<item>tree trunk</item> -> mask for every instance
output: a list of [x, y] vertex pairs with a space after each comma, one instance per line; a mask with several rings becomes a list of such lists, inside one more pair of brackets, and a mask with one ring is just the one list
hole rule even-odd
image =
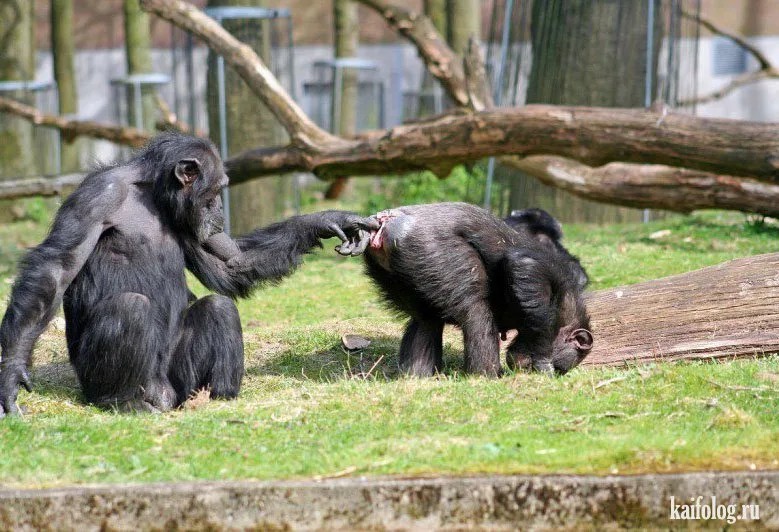
[[[612, 107], [643, 107], [645, 103], [647, 16], [647, 5], [645, 1], [623, 2], [608, 0], [536, 0], [532, 7], [532, 32], [533, 62], [528, 82], [527, 103], [539, 103]], [[510, 208], [543, 207], [565, 221], [595, 222], [639, 220], [642, 212], [630, 209], [610, 207], [584, 200], [520, 174], [512, 177], [510, 185]], [[661, 41], [662, 27], [656, 26], [654, 34], [656, 48]], [[656, 72], [657, 48], [652, 55], [654, 62], [650, 72]]]
[[431, 21], [436, 29], [440, 34], [445, 36], [448, 35], [447, 4], [447, 0], [424, 0], [424, 13]]
[[448, 0], [448, 18], [447, 22], [448, 36], [448, 41], [453, 51], [462, 57], [467, 49], [470, 38], [474, 36], [477, 40], [481, 38], [481, 2], [478, 0]]
[[[431, 73], [428, 68], [424, 68], [422, 74], [419, 101], [419, 105], [417, 116], [422, 117], [441, 113], [445, 107], [445, 101], [446, 97], [439, 83]], [[424, 11], [425, 15], [432, 23], [434, 27], [441, 36], [447, 36], [448, 30], [447, 0], [425, 0], [424, 5]]]
[[683, 274], [593, 293], [588, 298], [595, 347], [583, 364], [594, 365], [686, 359], [707, 359], [740, 356], [756, 356], [779, 351], [779, 254], [769, 254], [733, 260], [719, 265]]
[[[356, 133], [357, 119], [358, 89], [358, 73], [356, 69], [341, 69], [339, 74], [341, 78], [340, 94], [336, 94], [337, 86], [333, 77], [332, 113], [331, 120], [334, 133], [340, 136], [351, 136]], [[357, 4], [351, 0], [334, 0], [334, 58], [348, 58], [357, 56], [359, 38], [359, 25]], [[347, 187], [348, 178], [344, 177], [337, 177], [330, 185], [325, 194], [326, 199], [337, 199]]]
[[[78, 111], [78, 104], [74, 62], [75, 50], [73, 27], [73, 0], [51, 0], [50, 20], [51, 28], [51, 45], [53, 56], [54, 75], [58, 91], [59, 113], [63, 115], [75, 115]], [[80, 141], [70, 142], [60, 141], [61, 172], [73, 172], [80, 169]]]
[[[225, 65], [226, 135], [228, 155], [237, 154], [252, 147], [280, 145], [288, 141], [288, 137], [267, 107], [259, 101], [251, 89], [229, 65]], [[257, 226], [273, 221], [283, 215], [285, 198], [290, 196], [290, 180], [275, 176], [261, 181], [231, 185], [229, 192], [231, 232], [235, 234], [243, 233]], [[224, 28], [241, 41], [247, 44], [256, 52], [266, 65], [270, 64], [271, 52], [270, 27], [272, 20], [242, 20], [224, 21]], [[217, 65], [217, 54], [209, 52], [208, 75], [209, 127], [211, 140], [220, 145]], [[267, 3], [263, 0], [209, 0], [208, 7], [227, 6], [253, 6], [262, 7]]]
[[[151, 73], [153, 71], [151, 55], [151, 39], [149, 15], [140, 8], [139, 0], [124, 0], [124, 22], [126, 49], [126, 59], [128, 75]], [[125, 88], [128, 105], [128, 121], [132, 126], [150, 131], [154, 131], [156, 110], [153, 87], [142, 88], [141, 105], [142, 109], [139, 114], [135, 108], [135, 86], [130, 85]], [[137, 123], [139, 115], [141, 123]]]
[[[0, 81], [25, 80], [33, 80], [35, 76], [33, 15], [34, 3], [28, 0], [3, 0], [0, 4], [0, 66]], [[38, 173], [33, 156], [33, 129], [30, 123], [10, 115], [0, 115], [0, 176], [8, 178], [29, 175]], [[27, 104], [34, 105], [34, 101], [25, 91], [4, 94]]]

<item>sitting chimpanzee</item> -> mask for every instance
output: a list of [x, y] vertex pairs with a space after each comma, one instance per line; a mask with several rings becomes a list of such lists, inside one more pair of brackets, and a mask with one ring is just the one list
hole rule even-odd
[[[158, 137], [127, 163], [92, 172], [61, 206], [48, 237], [23, 259], [0, 330], [0, 417], [18, 412], [16, 401], [19, 385], [30, 388], [28, 372], [33, 346], [60, 304], [64, 304], [67, 343], [70, 359], [88, 402], [124, 410], [165, 411], [183, 402], [196, 389], [209, 386], [213, 397], [231, 398], [237, 395], [243, 375], [244, 356], [241, 326], [237, 309], [230, 297], [247, 296], [260, 282], [277, 280], [290, 273], [299, 263], [303, 255], [328, 237], [353, 238], [360, 229], [377, 228], [378, 222], [345, 212], [330, 211], [300, 216], [260, 229], [234, 241], [224, 233], [220, 192], [229, 182], [214, 146], [207, 140], [167, 133]], [[186, 285], [185, 268], [189, 268], [202, 283], [219, 294], [196, 299]]]
[[496, 376], [501, 373], [498, 337], [515, 328], [519, 333], [508, 349], [507, 362], [510, 367], [531, 367], [537, 371], [565, 373], [580, 362], [591, 349], [593, 341], [582, 293], [589, 279], [579, 263], [559, 242], [562, 232], [556, 220], [544, 211], [535, 209], [515, 212], [503, 222], [478, 207], [462, 203], [442, 203], [397, 208], [375, 215], [381, 226], [378, 230], [339, 246], [339, 253], [355, 255], [364, 252], [367, 273], [375, 280], [390, 304], [411, 317], [402, 340], [399, 354], [401, 370], [415, 375], [426, 376], [442, 370], [442, 334], [445, 323], [458, 325], [463, 331], [465, 347], [465, 368], [467, 372]]

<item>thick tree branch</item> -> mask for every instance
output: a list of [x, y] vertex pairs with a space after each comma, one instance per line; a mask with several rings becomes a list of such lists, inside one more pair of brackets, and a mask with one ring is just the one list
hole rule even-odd
[[751, 179], [717, 175], [699, 171], [659, 165], [640, 165], [624, 163], [611, 163], [598, 168], [593, 168], [569, 159], [553, 156], [531, 156], [526, 158], [504, 157], [500, 161], [534, 177], [543, 183], [572, 193], [589, 200], [636, 208], [653, 208], [685, 213], [700, 209], [727, 209], [779, 218], [779, 186], [762, 183]]
[[623, 364], [627, 361], [643, 362], [660, 360], [703, 359], [740, 356], [756, 356], [779, 351], [779, 254], [767, 254], [730, 261], [722, 264], [679, 275], [592, 293], [588, 301], [595, 341], [594, 348], [583, 365]]
[[0, 97], [0, 112], [8, 113], [25, 119], [37, 125], [58, 129], [65, 140], [69, 142], [80, 136], [92, 137], [110, 141], [119, 144], [134, 147], [139, 147], [143, 145], [151, 138], [147, 132], [134, 128], [117, 126], [104, 124], [92, 121], [76, 120], [67, 119], [63, 117], [40, 112], [35, 108], [5, 97]]
[[779, 79], [779, 71], [760, 50], [738, 35], [723, 29], [703, 17], [682, 11], [682, 16], [695, 21], [706, 28], [715, 35], [719, 35], [730, 40], [753, 56], [760, 66], [759, 70], [742, 74], [734, 79], [724, 86], [708, 94], [677, 102], [678, 106], [687, 106], [706, 103], [720, 99], [743, 86], [769, 79]]
[[258, 97], [269, 109], [295, 142], [306, 144], [339, 143], [340, 139], [331, 135], [317, 126], [299, 107], [284, 90], [276, 78], [252, 49], [235, 38], [220, 25], [196, 7], [181, 0], [141, 0], [142, 8], [163, 18], [198, 37], [230, 64]]
[[527, 156], [545, 154], [561, 155], [594, 166], [616, 161], [677, 166], [747, 177], [770, 183], [779, 183], [779, 129], [776, 124], [761, 124], [732, 120], [700, 118], [673, 114], [663, 116], [648, 110], [530, 105], [520, 108], [504, 108], [470, 114], [446, 115], [421, 122], [396, 127], [382, 133], [359, 138], [350, 146], [321, 149], [297, 148], [266, 149], [249, 151], [230, 160], [229, 167], [233, 179], [242, 180], [268, 172], [264, 157], [270, 157], [272, 171], [280, 165], [304, 165], [301, 169], [314, 172], [321, 176], [384, 174], [428, 169], [444, 176], [455, 164], [498, 155]]
[[29, 178], [13, 181], [0, 181], [0, 199], [15, 199], [27, 197], [42, 196], [55, 196], [60, 195], [64, 192], [77, 186], [82, 182], [86, 174], [75, 173], [73, 174], [67, 174], [55, 177], [41, 177]]

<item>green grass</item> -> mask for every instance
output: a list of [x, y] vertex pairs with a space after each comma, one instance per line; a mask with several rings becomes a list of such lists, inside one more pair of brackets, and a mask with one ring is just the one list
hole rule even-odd
[[[462, 348], [457, 330], [447, 329], [445, 340], [446, 375], [430, 379], [398, 378], [395, 367], [402, 322], [381, 306], [357, 259], [337, 257], [329, 241], [324, 250], [309, 257], [295, 276], [240, 303], [246, 347], [247, 372], [240, 398], [229, 402], [214, 401], [162, 415], [128, 415], [102, 411], [83, 403], [67, 359], [63, 331], [50, 327], [35, 350], [34, 393], [21, 392], [20, 401], [29, 411], [25, 417], [0, 421], [0, 485], [45, 486], [88, 483], [207, 479], [267, 479], [362, 475], [421, 475], [481, 473], [626, 473], [713, 469], [779, 468], [779, 358], [599, 368], [578, 368], [562, 379], [517, 373], [495, 381], [461, 376]], [[604, 227], [566, 226], [567, 245], [583, 259], [597, 289], [682, 272], [742, 256], [777, 250], [779, 231], [773, 225], [746, 223], [742, 216], [715, 213], [655, 222]], [[0, 299], [6, 300], [17, 257], [45, 234], [45, 225], [29, 220], [0, 226]], [[340, 335], [351, 332], [371, 338], [372, 345], [360, 355], [347, 355], [340, 347]], [[662, 229], [671, 233], [649, 238]]]

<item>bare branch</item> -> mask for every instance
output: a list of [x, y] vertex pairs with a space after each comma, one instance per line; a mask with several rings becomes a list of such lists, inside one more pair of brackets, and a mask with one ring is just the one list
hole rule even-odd
[[761, 70], [772, 68], [772, 64], [762, 52], [747, 41], [741, 36], [726, 30], [716, 25], [706, 18], [682, 10], [682, 16], [694, 21], [703, 26], [712, 33], [729, 39], [752, 55], [758, 61]]
[[742, 86], [753, 84], [763, 80], [774, 79], [779, 79], [779, 71], [773, 68], [745, 73], [735, 78], [723, 87], [705, 95], [679, 101], [676, 103], [681, 107], [707, 103], [721, 99]]
[[233, 67], [250, 88], [269, 109], [295, 142], [312, 145], [326, 143], [343, 143], [343, 141], [318, 127], [299, 107], [286, 92], [273, 74], [250, 47], [240, 42], [220, 25], [197, 8], [181, 0], [141, 0], [141, 5], [144, 10], [151, 12], [193, 34], [205, 42], [210, 48], [223, 57], [228, 64]]
[[682, 16], [695, 21], [706, 28], [714, 34], [727, 38], [752, 55], [760, 65], [759, 70], [743, 74], [735, 78], [723, 87], [708, 94], [676, 102], [680, 106], [687, 106], [706, 103], [720, 99], [743, 86], [769, 79], [779, 79], [779, 71], [760, 50], [738, 35], [723, 29], [703, 17], [682, 11]]
[[150, 135], [146, 132], [135, 128], [110, 125], [89, 121], [67, 119], [61, 116], [42, 113], [35, 108], [5, 97], [0, 97], [0, 112], [8, 113], [25, 119], [37, 125], [58, 129], [65, 140], [69, 142], [80, 136], [102, 139], [122, 145], [134, 147], [139, 147], [143, 145], [150, 139]]

